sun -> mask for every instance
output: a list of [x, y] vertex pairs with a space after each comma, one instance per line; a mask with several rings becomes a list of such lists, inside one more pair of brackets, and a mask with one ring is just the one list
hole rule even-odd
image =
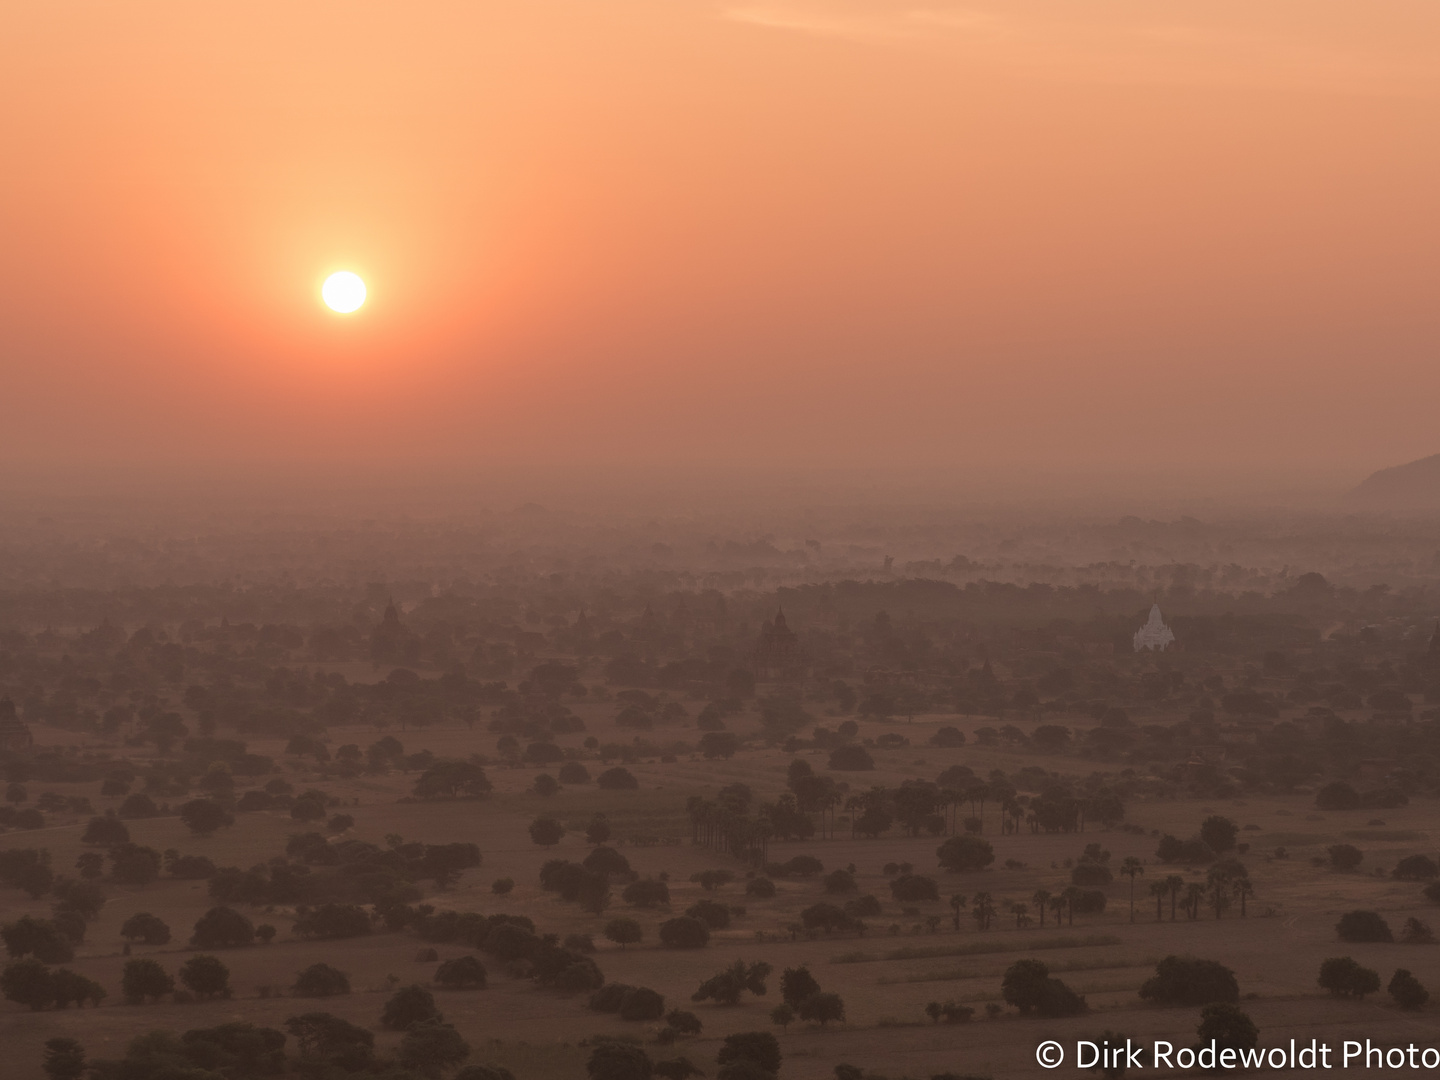
[[329, 276], [322, 286], [321, 293], [325, 304], [335, 312], [345, 314], [352, 313], [362, 306], [366, 299], [367, 293], [365, 284], [359, 276], [349, 271], [340, 271]]

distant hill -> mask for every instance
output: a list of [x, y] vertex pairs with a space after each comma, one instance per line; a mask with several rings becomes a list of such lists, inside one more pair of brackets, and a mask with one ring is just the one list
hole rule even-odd
[[1383, 510], [1440, 510], [1440, 453], [1415, 461], [1375, 472], [1348, 494], [1347, 502], [1360, 508]]

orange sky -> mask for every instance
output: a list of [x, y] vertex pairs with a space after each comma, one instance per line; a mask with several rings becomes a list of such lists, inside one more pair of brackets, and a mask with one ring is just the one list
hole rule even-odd
[[[1001, 470], [1015, 464], [1099, 469], [1143, 451], [1162, 464], [1357, 472], [1440, 451], [1435, 414], [1440, 366], [1440, 7], [1431, 0], [1004, 0], [734, 0], [526, 0], [515, 2], [48, 0], [0, 12], [0, 353], [9, 405], [0, 462], [362, 462], [379, 458], [484, 468], [515, 461], [554, 467], [652, 461], [747, 465], [779, 453], [790, 463]], [[342, 266], [367, 278], [371, 303], [346, 320], [319, 307], [319, 281]]]

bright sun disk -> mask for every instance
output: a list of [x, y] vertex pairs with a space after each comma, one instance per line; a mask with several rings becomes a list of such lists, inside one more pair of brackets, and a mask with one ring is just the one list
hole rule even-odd
[[322, 297], [326, 305], [335, 312], [348, 314], [358, 309], [365, 302], [367, 291], [364, 282], [358, 275], [348, 271], [341, 271], [328, 276], [322, 287]]

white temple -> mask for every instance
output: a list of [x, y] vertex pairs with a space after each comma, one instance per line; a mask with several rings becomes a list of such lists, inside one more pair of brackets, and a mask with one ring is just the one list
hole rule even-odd
[[1175, 635], [1164, 622], [1157, 602], [1152, 607], [1146, 624], [1135, 633], [1133, 638], [1134, 650], [1138, 652], [1145, 649], [1156, 651], [1162, 651], [1175, 641]]

